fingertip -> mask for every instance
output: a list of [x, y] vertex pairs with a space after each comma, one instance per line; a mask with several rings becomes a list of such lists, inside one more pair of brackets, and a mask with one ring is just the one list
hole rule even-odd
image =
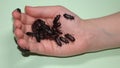
[[20, 19], [21, 14], [16, 10], [15, 9], [12, 13], [13, 18], [16, 19]]
[[29, 6], [27, 5], [26, 4], [25, 9], [32, 7], [33, 6]]
[[25, 6], [25, 13], [27, 13], [27, 11], [29, 7], [30, 6]]
[[22, 39], [19, 39], [18, 42], [19, 46], [24, 49], [29, 50], [29, 47], [26, 40]]
[[16, 10], [13, 10], [12, 15], [14, 18], [15, 12]]
[[21, 30], [17, 28], [16, 28], [14, 32], [16, 37], [19, 39], [24, 37], [24, 33], [21, 31], [23, 30]]
[[15, 20], [13, 26], [14, 24], [14, 28], [18, 28], [21, 29], [22, 25], [21, 21], [19, 20]]
[[32, 7], [30, 6], [25, 6], [25, 13], [28, 14], [29, 14], [30, 10]]

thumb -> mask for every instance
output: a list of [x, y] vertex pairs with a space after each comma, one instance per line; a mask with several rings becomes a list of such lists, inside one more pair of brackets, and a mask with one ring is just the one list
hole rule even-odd
[[50, 18], [55, 16], [59, 9], [60, 8], [62, 7], [58, 6], [39, 6], [35, 7], [27, 6], [25, 8], [26, 15], [27, 14], [31, 16], [39, 18], [38, 17], [46, 18]]

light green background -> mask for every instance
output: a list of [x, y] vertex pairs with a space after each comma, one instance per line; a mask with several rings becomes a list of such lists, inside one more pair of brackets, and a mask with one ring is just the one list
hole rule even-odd
[[24, 6], [26, 5], [39, 6], [58, 5], [61, 5], [66, 7], [78, 15], [82, 18], [84, 19], [100, 17], [114, 13], [120, 11], [120, 0], [0, 0], [0, 68], [120, 68], [120, 49], [115, 49], [99, 52], [94, 53], [90, 53], [73, 57], [69, 58], [60, 58], [41, 56], [37, 56], [23, 57], [20, 53], [16, 47], [17, 46], [14, 41], [13, 39], [12, 26], [12, 18], [11, 13], [14, 9], [18, 8], [18, 7], [22, 9], [22, 11], [24, 10]]

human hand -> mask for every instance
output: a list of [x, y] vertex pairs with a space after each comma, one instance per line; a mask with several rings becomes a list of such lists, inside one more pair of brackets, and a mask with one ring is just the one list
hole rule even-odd
[[[94, 31], [96, 31], [96, 27], [94, 27], [90, 24], [81, 19], [76, 15], [67, 9], [63, 7], [59, 6], [48, 6], [38, 7], [34, 7], [26, 6], [25, 9], [25, 13], [20, 13], [16, 10], [14, 10], [12, 14], [14, 19], [14, 32], [17, 39], [17, 42], [21, 48], [29, 50], [34, 53], [46, 55], [57, 56], [69, 56], [76, 55], [90, 51], [89, 50], [89, 48], [91, 44], [91, 40], [92, 42], [94, 38]], [[35, 38], [32, 38], [26, 35], [26, 32], [31, 32], [31, 26], [36, 19], [41, 19], [45, 21], [47, 25], [52, 26], [53, 24], [53, 20], [56, 16], [57, 15], [61, 14], [60, 20], [61, 26], [60, 30], [64, 33], [61, 35], [68, 33], [74, 36], [75, 37], [75, 41], [73, 42], [69, 42], [68, 44], [62, 43], [63, 45], [61, 47], [57, 45], [55, 41], [54, 40], [50, 40], [46, 39], [45, 40], [41, 40], [41, 42], [37, 42]], [[76, 19], [72, 20], [68, 20], [63, 17], [63, 13], [64, 14], [66, 13], [72, 15]]]

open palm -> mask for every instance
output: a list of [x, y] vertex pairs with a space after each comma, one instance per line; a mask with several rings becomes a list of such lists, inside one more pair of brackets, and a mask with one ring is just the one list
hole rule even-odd
[[[58, 56], [68, 56], [80, 54], [86, 52], [88, 48], [88, 44], [87, 39], [88, 41], [91, 36], [87, 34], [90, 34], [88, 33], [87, 33], [86, 28], [84, 26], [84, 21], [82, 20], [76, 15], [67, 9], [63, 7], [59, 6], [51, 6], [47, 7], [49, 6], [39, 7], [32, 7], [26, 6], [25, 9], [25, 13], [19, 13], [17, 10], [13, 11], [12, 16], [13, 14], [14, 22], [14, 30], [15, 28], [14, 32], [17, 39], [17, 41], [20, 47], [24, 49], [27, 49], [34, 53], [47, 55]], [[26, 32], [32, 32], [31, 27], [31, 26], [36, 19], [41, 19], [45, 21], [47, 25], [51, 26], [53, 25], [53, 21], [56, 16], [57, 15], [61, 15], [60, 20], [59, 20], [61, 24], [61, 28], [59, 29], [63, 32], [62, 36], [64, 36], [64, 34], [68, 33], [75, 37], [75, 41], [74, 42], [70, 42], [67, 44], [66, 44], [62, 42], [62, 46], [61, 47], [57, 45], [55, 41], [54, 40], [44, 39], [46, 40], [41, 40], [41, 42], [37, 42], [35, 38], [34, 37], [30, 37], [26, 35]], [[75, 19], [73, 20], [68, 20], [63, 17], [63, 13], [64, 15], [65, 13], [69, 14], [73, 16], [74, 16]]]

